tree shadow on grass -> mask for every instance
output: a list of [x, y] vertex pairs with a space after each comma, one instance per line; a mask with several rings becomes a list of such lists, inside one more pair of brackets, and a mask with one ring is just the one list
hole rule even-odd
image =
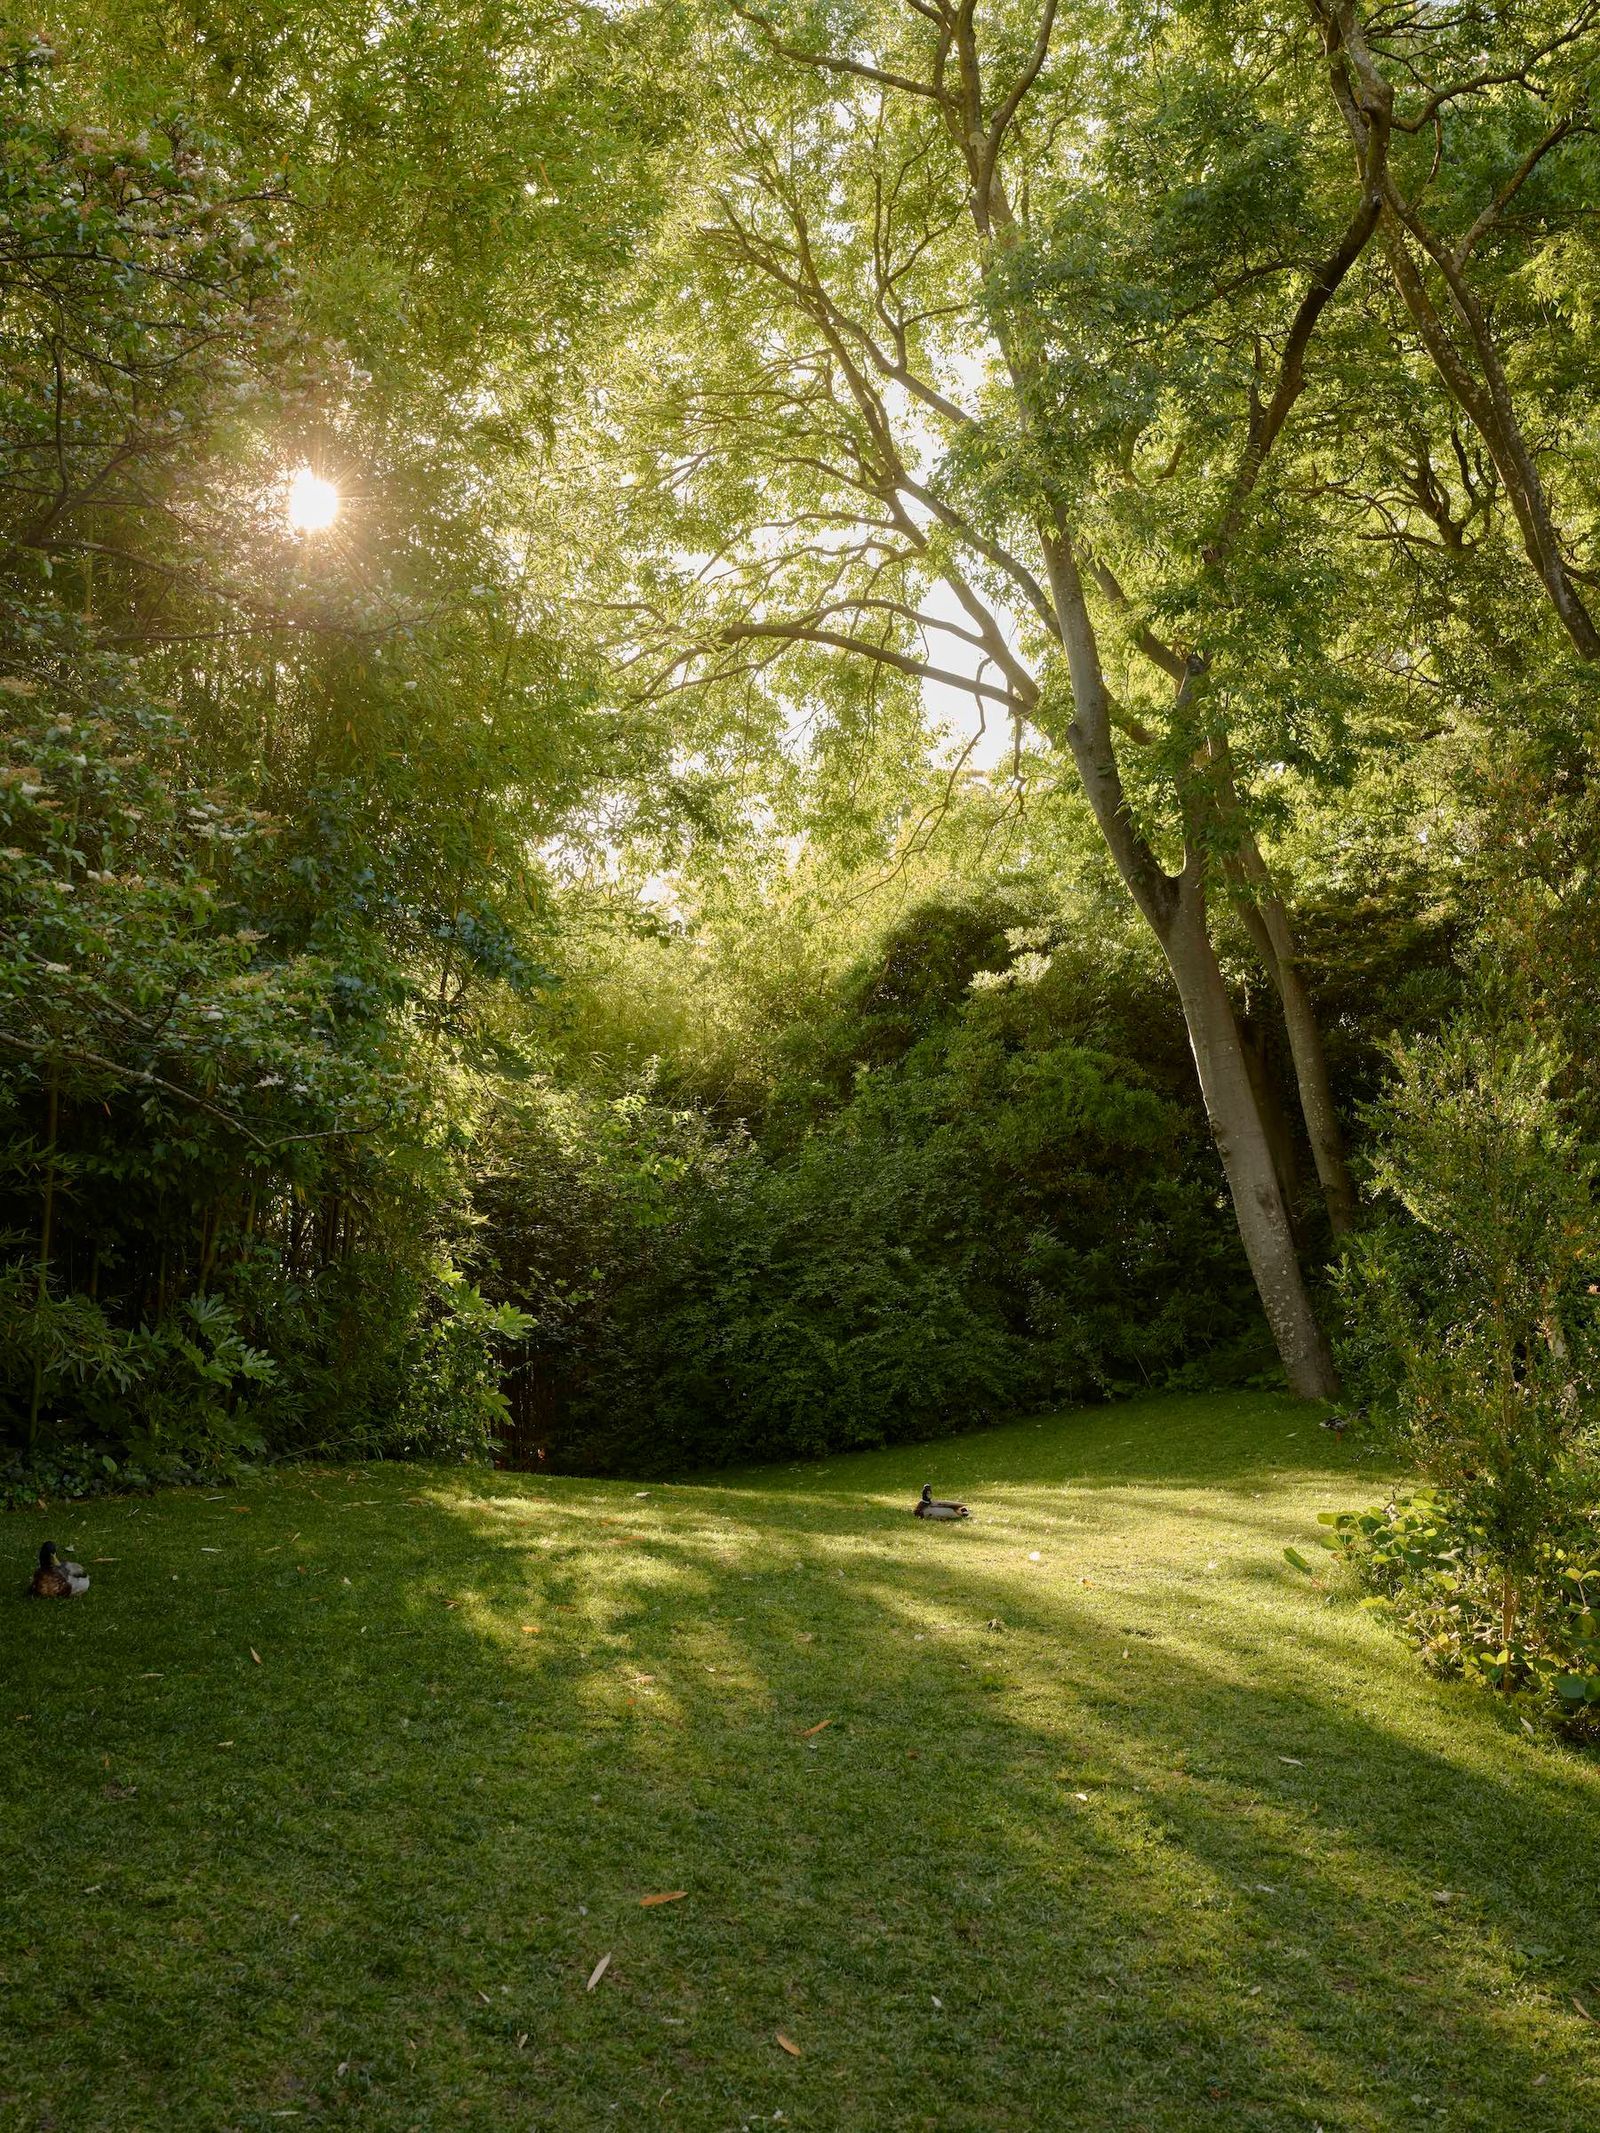
[[[1594, 2030], [1570, 2006], [1594, 1976], [1600, 1771], [1507, 1734], [1483, 1699], [1424, 1682], [1405, 1649], [1348, 1606], [1326, 1607], [1275, 1565], [1302, 1507], [1263, 1493], [1296, 1411], [1259, 1429], [1237, 1467], [1161, 1426], [1144, 1467], [1070, 1481], [1086, 1443], [1023, 1427], [939, 1456], [942, 1476], [969, 1458], [990, 1492], [972, 1528], [928, 1531], [905, 1516], [906, 1452], [687, 1491], [473, 1476], [356, 1478], [330, 1513], [331, 1482], [288, 1477], [258, 1503], [256, 1553], [212, 1571], [212, 1612], [179, 1603], [167, 1576], [227, 1509], [159, 1499], [113, 1608], [27, 1621], [30, 1708], [110, 1756], [64, 1758], [48, 1791], [20, 1786], [1, 1944], [19, 2045], [0, 2072], [0, 2125], [267, 2127], [279, 2112], [391, 2126], [736, 2127], [1032, 2129], [1524, 2127], [1562, 2133], [1596, 2118]], [[35, 1922], [67, 1893], [73, 1957], [53, 1962]], [[1071, 1551], [1094, 1544], [1093, 1581], [1078, 1582]], [[308, 1493], [324, 1525], [302, 1539]]]
[[[1230, 1511], [1230, 1538], [1259, 1557], [1250, 1577], [1187, 1622], [1160, 1591], [1088, 1597], [1017, 1570], [966, 1569], [957, 1532], [936, 1556], [869, 1501], [809, 1489], [804, 1527], [790, 1498], [733, 1487], [640, 1548], [639, 1630], [668, 1565], [679, 1600], [718, 1611], [683, 1651], [669, 1708], [616, 1713], [637, 1766], [661, 1786], [715, 1786], [720, 1757], [786, 1726], [797, 1744], [786, 1760], [756, 1752], [740, 1780], [760, 1809], [705, 1885], [740, 1901], [727, 1931], [746, 1939], [751, 1918], [769, 1918], [793, 1969], [827, 1980], [822, 2026], [847, 2034], [862, 2000], [899, 2009], [891, 2031], [964, 2125], [1160, 2125], [1576, 2125], [1597, 2100], [1591, 2032], [1562, 1995], [1588, 1986], [1600, 1884], [1594, 1766], [1508, 1738], [1481, 1699], [1423, 1683], [1409, 1654], [1348, 1611], [1317, 1611], [1273, 1568], [1281, 1511]], [[805, 1624], [827, 1620], [829, 1640], [866, 1658], [820, 1678]], [[714, 1692], [693, 1675], [711, 1651], [725, 1674]], [[812, 1713], [828, 1716], [827, 1737], [799, 1745]], [[963, 2022], [937, 1984], [955, 1974]], [[891, 2108], [893, 2083], [863, 2096]], [[819, 1595], [818, 1571], [848, 1571]]]

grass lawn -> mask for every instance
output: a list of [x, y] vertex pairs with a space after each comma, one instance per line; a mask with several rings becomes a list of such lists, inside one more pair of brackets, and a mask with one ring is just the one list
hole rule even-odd
[[[220, 1497], [192, 1492], [0, 1519], [10, 1593], [45, 1536], [92, 1564], [92, 1593], [64, 1606], [0, 1597], [0, 2127], [255, 2129], [311, 2121], [389, 2128], [941, 2129], [1484, 2128], [1573, 2133], [1600, 2120], [1600, 1763], [1522, 1734], [1484, 1695], [1431, 1682], [1380, 1620], [1286, 1567], [1282, 1547], [1314, 1538], [1317, 1510], [1367, 1501], [1380, 1487], [1302, 1411], [1264, 1396], [1156, 1400], [1017, 1426], [952, 1443], [649, 1487], [421, 1468], [291, 1470]], [[924, 1526], [906, 1514], [924, 1479], [973, 1502], [970, 1526]]]

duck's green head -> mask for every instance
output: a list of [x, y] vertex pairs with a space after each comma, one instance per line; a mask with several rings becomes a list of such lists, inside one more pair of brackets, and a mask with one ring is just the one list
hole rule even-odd
[[48, 1570], [52, 1568], [58, 1558], [58, 1552], [54, 1543], [46, 1541], [41, 1546], [39, 1553], [39, 1569]]

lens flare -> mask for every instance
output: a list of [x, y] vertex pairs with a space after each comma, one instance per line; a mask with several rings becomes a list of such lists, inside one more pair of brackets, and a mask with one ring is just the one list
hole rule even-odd
[[340, 500], [337, 487], [309, 467], [302, 467], [292, 477], [288, 486], [286, 510], [290, 528], [299, 533], [322, 532], [332, 525], [338, 513]]

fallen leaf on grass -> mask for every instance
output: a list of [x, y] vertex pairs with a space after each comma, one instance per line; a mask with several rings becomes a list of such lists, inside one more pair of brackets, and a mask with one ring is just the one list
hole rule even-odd
[[685, 1898], [687, 1891], [679, 1890], [648, 1895], [640, 1900], [640, 1907], [651, 1907], [673, 1902]]
[[800, 1737], [804, 1738], [814, 1736], [833, 1724], [834, 1720], [830, 1717], [825, 1719], [810, 1727], [804, 1729]]
[[1304, 1767], [1302, 1759], [1280, 1754], [1277, 1759], [1282, 1763], [1296, 1767]]
[[486, 2005], [493, 2005], [490, 1996], [479, 1989], [477, 1995]]
[[789, 2055], [797, 2058], [802, 2056], [801, 2049], [784, 2032], [780, 2030], [775, 2032], [775, 2040], [782, 2050]]
[[95, 1557], [90, 1560], [96, 1564], [114, 1563], [120, 1560], [116, 1558], [106, 1557]]
[[526, 1634], [537, 1635], [542, 1633], [540, 1626], [525, 1624], [521, 1626], [521, 1633]]
[[259, 1666], [263, 1663], [258, 1652], [253, 1647], [249, 1647], [251, 1657], [253, 1662]]
[[1600, 2021], [1580, 2000], [1573, 1996], [1572, 2004], [1578, 2013], [1587, 2021], [1591, 2023], [1596, 2023]]
[[587, 1979], [586, 1990], [593, 1991], [605, 1973], [612, 1959], [611, 1953], [607, 1952], [599, 1961]]

